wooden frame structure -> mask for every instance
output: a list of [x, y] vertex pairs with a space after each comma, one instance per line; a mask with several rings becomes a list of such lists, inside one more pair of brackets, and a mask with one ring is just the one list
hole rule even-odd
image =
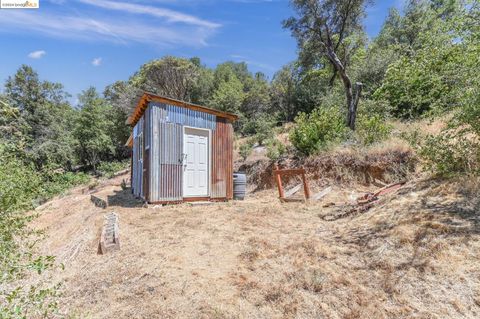
[[285, 197], [285, 192], [283, 186], [282, 180], [282, 176], [295, 175], [299, 176], [302, 178], [305, 200], [310, 200], [310, 191], [306, 177], [306, 173], [305, 169], [285, 169], [281, 170], [276, 163], [273, 169], [273, 173], [277, 186], [279, 194], [279, 198], [281, 202], [296, 202], [303, 201], [299, 199], [287, 197]]

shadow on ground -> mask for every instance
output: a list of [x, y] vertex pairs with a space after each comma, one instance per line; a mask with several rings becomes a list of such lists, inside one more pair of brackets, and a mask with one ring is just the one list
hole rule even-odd
[[113, 206], [129, 208], [138, 208], [142, 207], [144, 203], [139, 199], [136, 198], [132, 193], [132, 189], [129, 187], [122, 190], [115, 190], [113, 195], [108, 195], [107, 197], [108, 207]]

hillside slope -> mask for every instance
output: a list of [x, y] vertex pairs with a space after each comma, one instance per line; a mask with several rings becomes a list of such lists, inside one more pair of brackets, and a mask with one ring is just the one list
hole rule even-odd
[[[46, 204], [38, 210], [41, 214], [33, 226], [46, 229], [47, 238], [41, 242], [42, 251], [57, 256], [57, 261], [65, 264], [65, 271], [46, 274], [52, 282], [63, 281], [61, 311], [80, 318], [397, 318], [478, 318], [480, 314], [480, 248], [479, 197], [469, 191], [476, 188], [463, 181], [455, 184], [432, 180], [411, 181], [396, 194], [392, 194], [370, 210], [362, 214], [353, 214], [331, 221], [324, 220], [324, 216], [338, 213], [341, 208], [338, 204], [375, 187], [357, 188], [335, 185], [332, 193], [319, 202], [280, 204], [273, 189], [251, 193], [246, 200], [202, 206], [183, 205], [146, 208], [118, 185], [126, 175], [109, 181], [99, 188], [97, 195], [107, 197], [111, 206], [105, 210], [94, 207], [80, 189]], [[107, 255], [97, 255], [98, 238], [104, 213], [116, 211], [120, 217], [121, 250]], [[334, 207], [324, 208], [324, 203], [336, 202]]]

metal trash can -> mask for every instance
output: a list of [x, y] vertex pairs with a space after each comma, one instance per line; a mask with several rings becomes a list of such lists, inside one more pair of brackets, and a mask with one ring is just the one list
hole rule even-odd
[[246, 186], [247, 182], [246, 175], [244, 172], [235, 172], [233, 175], [233, 198], [236, 200], [242, 200], [245, 198], [246, 190]]

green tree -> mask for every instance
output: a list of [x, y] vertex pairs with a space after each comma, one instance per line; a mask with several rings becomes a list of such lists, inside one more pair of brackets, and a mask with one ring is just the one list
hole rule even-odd
[[71, 124], [74, 120], [74, 112], [67, 100], [68, 94], [64, 92], [62, 84], [45, 81], [40, 81], [38, 75], [30, 66], [22, 65], [15, 75], [7, 79], [5, 86], [6, 103], [18, 111], [19, 116], [11, 119], [10, 126], [16, 127], [17, 134], [10, 135], [16, 144], [24, 143], [23, 150], [28, 158], [33, 161], [38, 169], [48, 166], [68, 168], [75, 161], [73, 147]]
[[254, 77], [249, 78], [249, 82], [248, 89], [245, 94], [240, 110], [244, 116], [249, 117], [253, 117], [260, 113], [268, 113], [271, 109], [270, 89], [268, 81], [263, 73], [256, 73]]
[[79, 156], [82, 162], [91, 165], [95, 172], [97, 164], [102, 160], [105, 160], [114, 153], [114, 144], [110, 134], [113, 124], [112, 120], [108, 117], [111, 111], [111, 107], [104, 99], [100, 97], [95, 88], [91, 87], [78, 96], [81, 108], [75, 128], [74, 135], [78, 143], [77, 147]]
[[231, 64], [223, 64], [218, 66], [214, 73], [215, 87], [212, 95], [208, 103], [212, 107], [219, 110], [229, 112], [238, 112], [245, 98], [244, 86], [237, 76]]
[[137, 73], [129, 80], [129, 84], [142, 91], [147, 91], [164, 96], [180, 100], [191, 101], [191, 93], [198, 79], [199, 73], [199, 67], [190, 60], [171, 56], [167, 56], [160, 59], [152, 61], [143, 65]]
[[[412, 21], [421, 21], [415, 39], [408, 42], [410, 52], [389, 66], [384, 81], [374, 94], [374, 98], [378, 100], [384, 99], [388, 101], [392, 107], [395, 116], [406, 118], [413, 118], [434, 112], [441, 113], [458, 107], [465, 89], [471, 86], [471, 81], [478, 77], [478, 56], [479, 44], [473, 35], [475, 24], [468, 18], [474, 15], [473, 8], [459, 5], [463, 2], [451, 0], [444, 6], [438, 5], [443, 1], [422, 1], [420, 7], [423, 14], [415, 19], [408, 18], [408, 24], [412, 24]], [[421, 29], [422, 24], [428, 24], [428, 28]], [[419, 9], [413, 10], [418, 14]]]
[[271, 85], [271, 98], [272, 108], [278, 112], [280, 117], [286, 122], [292, 121], [297, 113], [296, 95], [298, 82], [298, 78], [295, 66], [292, 62], [290, 64], [283, 66], [281, 70], [275, 73]]
[[109, 117], [112, 122], [112, 127], [110, 131], [110, 136], [115, 146], [115, 156], [118, 161], [130, 156], [130, 152], [129, 148], [125, 146], [125, 142], [126, 142], [131, 133], [131, 128], [125, 123], [131, 111], [131, 106], [125, 103], [126, 94], [124, 93], [128, 91], [128, 83], [123, 81], [116, 81], [114, 84], [107, 86], [104, 92], [104, 96], [106, 100], [111, 106], [109, 113]]
[[198, 78], [191, 90], [191, 102], [202, 105], [207, 105], [210, 98], [213, 92], [215, 86], [214, 83], [214, 71], [201, 64], [200, 59], [195, 60], [194, 57], [195, 64], [198, 69]]
[[[297, 40], [301, 53], [309, 55], [315, 55], [324, 57], [332, 67], [334, 71], [334, 75], [338, 74], [342, 81], [344, 88], [347, 105], [347, 116], [346, 123], [354, 131], [358, 103], [361, 91], [361, 83], [356, 83], [355, 89], [351, 78], [348, 72], [348, 67], [349, 57], [352, 51], [358, 47], [359, 41], [355, 38], [363, 31], [362, 20], [365, 14], [365, 8], [366, 0], [354, 0], [350, 1], [336, 0], [292, 0], [292, 4], [297, 13], [298, 17], [292, 17], [284, 22], [284, 26], [292, 31], [292, 33]], [[340, 55], [340, 50], [344, 50], [348, 53]]]

